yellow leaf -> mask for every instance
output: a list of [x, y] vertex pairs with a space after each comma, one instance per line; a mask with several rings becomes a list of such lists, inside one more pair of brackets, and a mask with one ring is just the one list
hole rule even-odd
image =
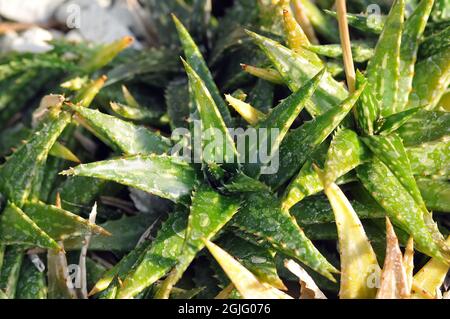
[[[450, 267], [441, 262], [434, 258], [432, 258], [422, 269], [417, 272], [413, 279], [412, 296], [415, 298], [436, 298], [437, 296], [436, 292], [442, 285], [448, 272]], [[450, 245], [450, 235], [445, 242]]]
[[225, 97], [228, 103], [241, 115], [243, 119], [249, 123], [250, 125], [254, 126], [267, 117], [264, 114], [249, 104], [234, 97], [230, 95], [225, 95]]
[[298, 264], [292, 260], [285, 260], [284, 264], [287, 269], [299, 278], [300, 283], [301, 287], [300, 295], [300, 299], [328, 299], [319, 288], [314, 281], [304, 269]]
[[324, 185], [324, 191], [329, 200], [333, 210], [335, 217], [338, 234], [340, 252], [341, 270], [341, 283], [339, 296], [343, 299], [368, 298], [373, 298], [376, 294], [376, 286], [372, 285], [370, 279], [374, 273], [378, 274], [380, 270], [376, 256], [364, 230], [359, 218], [345, 195], [335, 183], [328, 184], [324, 183], [324, 174], [315, 166], [315, 168]]
[[277, 289], [267, 284], [262, 283], [248, 270], [238, 262], [230, 255], [222, 249], [208, 240], [204, 239], [204, 243], [210, 252], [225, 272], [244, 299], [292, 299], [292, 297]]

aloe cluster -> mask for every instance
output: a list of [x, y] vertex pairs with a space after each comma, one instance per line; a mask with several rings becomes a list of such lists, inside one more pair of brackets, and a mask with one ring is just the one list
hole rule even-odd
[[[356, 70], [355, 90], [345, 80], [339, 33], [332, 1], [237, 0], [227, 6], [206, 0], [179, 1], [146, 1], [153, 20], [154, 48], [143, 50], [126, 49], [132, 39], [125, 38], [109, 45], [97, 46], [56, 42], [51, 52], [42, 54], [10, 54], [0, 59], [0, 152], [5, 161], [0, 167], [0, 298], [219, 298], [291, 298], [298, 293], [287, 282], [300, 281], [302, 298], [338, 297], [343, 298], [438, 298], [450, 264], [449, 224], [450, 200], [450, 127], [449, 106], [450, 62], [448, 7], [445, 0], [379, 2], [380, 16], [347, 13]], [[264, 135], [241, 150], [231, 129], [277, 130], [275, 138]], [[243, 154], [264, 152], [277, 164], [275, 172], [266, 173], [264, 161], [248, 162]], [[363, 12], [372, 1], [347, 1], [348, 12]], [[210, 129], [220, 133], [222, 143], [214, 144], [204, 132]], [[193, 152], [181, 155], [180, 146]]]

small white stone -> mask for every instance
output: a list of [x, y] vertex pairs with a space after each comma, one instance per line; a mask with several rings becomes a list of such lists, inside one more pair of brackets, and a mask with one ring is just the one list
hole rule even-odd
[[8, 19], [19, 22], [24, 23], [45, 23], [49, 21], [54, 13], [57, 7], [59, 7], [65, 0], [38, 0], [40, 1], [32, 0], [0, 0], [0, 15]]

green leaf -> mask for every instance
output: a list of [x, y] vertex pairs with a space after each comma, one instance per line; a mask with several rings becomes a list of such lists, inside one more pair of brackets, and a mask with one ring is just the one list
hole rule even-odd
[[[325, 73], [325, 68], [298, 90], [285, 99], [270, 112], [266, 117], [266, 118], [259, 122], [256, 128], [258, 129], [267, 129], [266, 133], [259, 135], [258, 142], [249, 146], [249, 154], [251, 155], [259, 152], [261, 148], [268, 150], [270, 160], [278, 152], [279, 147], [289, 130], [291, 126], [302, 110], [306, 103], [314, 93]], [[262, 165], [267, 163], [260, 162], [255, 165], [250, 163], [251, 170], [257, 169], [259, 171]], [[277, 130], [278, 134], [275, 138], [271, 138], [272, 130]], [[258, 160], [260, 160], [262, 156], [257, 156]], [[258, 176], [259, 172], [254, 175]]]
[[149, 246], [151, 242], [149, 241], [145, 241], [133, 249], [125, 256], [113, 267], [103, 274], [101, 278], [97, 282], [94, 286], [89, 295], [93, 295], [103, 291], [109, 287], [113, 282], [115, 278], [124, 278], [129, 270], [136, 264], [143, 255], [145, 251]]
[[57, 241], [65, 240], [72, 237], [81, 237], [89, 234], [100, 235], [112, 235], [101, 227], [91, 223], [87, 220], [55, 206], [45, 204], [41, 202], [32, 202], [30, 203], [26, 203], [23, 208], [24, 212], [42, 229], [52, 238]]
[[[311, 51], [319, 55], [332, 58], [342, 58], [342, 48], [340, 44], [328, 44], [326, 45], [309, 45], [305, 46], [306, 49]], [[356, 62], [361, 63], [366, 61], [373, 57], [374, 49], [368, 46], [362, 42], [360, 43], [353, 43], [351, 47], [353, 59]]]
[[48, 121], [44, 121], [42, 125], [28, 142], [20, 147], [0, 168], [0, 190], [8, 197], [6, 198], [20, 207], [28, 197], [32, 191], [33, 185], [39, 177], [43, 169], [49, 152], [56, 140], [70, 121], [70, 116], [63, 112], [56, 112], [50, 114]]
[[275, 253], [269, 249], [255, 245], [236, 236], [231, 236], [231, 235], [224, 238], [219, 241], [220, 246], [230, 253], [239, 262], [253, 273], [259, 280], [269, 284], [278, 289], [285, 290], [287, 289], [278, 275], [274, 258]]
[[16, 298], [19, 299], [47, 299], [47, 287], [45, 273], [38, 270], [35, 265], [28, 260], [25, 260], [22, 266], [17, 285]]
[[281, 210], [279, 201], [271, 195], [267, 193], [256, 193], [248, 196], [242, 205], [241, 209], [232, 220], [232, 224], [240, 230], [246, 233], [254, 235], [272, 245], [275, 249], [295, 258], [332, 281], [335, 281], [332, 275], [336, 270], [320, 253], [306, 236], [293, 217], [285, 211]]
[[419, 206], [426, 210], [425, 206], [418, 187], [414, 178], [409, 160], [401, 139], [395, 134], [387, 136], [372, 136], [365, 138], [361, 138], [364, 142], [377, 157], [385, 164], [398, 180], [414, 199]]
[[[348, 129], [338, 130], [328, 150], [326, 161], [320, 157], [324, 157], [325, 151], [321, 156], [315, 160], [319, 159], [320, 164], [324, 161], [326, 170], [326, 180], [334, 182], [361, 164], [368, 159], [368, 150], [360, 140], [356, 133]], [[305, 197], [315, 194], [323, 190], [323, 186], [317, 174], [312, 167], [312, 162], [308, 161], [304, 165], [297, 176], [289, 185], [285, 193], [283, 201], [283, 209], [288, 210], [294, 205], [300, 201]]]
[[95, 71], [105, 66], [111, 62], [117, 55], [131, 45], [133, 41], [133, 38], [127, 36], [108, 44], [103, 46], [87, 59], [84, 62], [81, 66], [85, 73], [90, 73]]
[[[385, 17], [381, 15], [380, 19], [376, 18], [369, 19], [368, 16], [360, 14], [355, 14], [347, 13], [346, 18], [347, 16], [348, 25], [366, 33], [378, 34], [382, 33], [385, 22]], [[337, 13], [334, 11], [324, 10], [325, 13], [333, 17], [337, 18]]]
[[373, 86], [374, 92], [380, 102], [379, 108], [382, 116], [388, 116], [396, 112], [395, 106], [397, 102], [398, 96], [400, 64], [400, 49], [404, 18], [405, 0], [396, 0], [392, 6], [391, 10], [388, 16], [376, 47], [374, 56], [369, 62], [367, 68], [367, 79]]
[[356, 88], [359, 89], [362, 85], [366, 84], [365, 90], [362, 93], [356, 105], [354, 113], [355, 119], [357, 123], [358, 127], [364, 134], [369, 135], [374, 135], [374, 124], [378, 117], [379, 113], [379, 102], [377, 99], [374, 88], [372, 83], [369, 83], [359, 70], [357, 70], [356, 75]]
[[55, 143], [52, 147], [49, 152], [49, 155], [62, 159], [70, 161], [77, 163], [78, 163], [82, 162], [78, 158], [72, 151], [62, 144], [58, 142], [55, 142]]
[[411, 92], [419, 43], [426, 26], [429, 15], [433, 6], [434, 0], [422, 0], [410, 17], [406, 20], [401, 40], [400, 55], [400, 67], [398, 93], [396, 104], [393, 108], [394, 113], [401, 112], [406, 109], [410, 92]]
[[450, 25], [443, 30], [424, 39], [419, 48], [419, 52], [418, 54], [421, 59], [427, 58], [444, 50], [447, 50], [450, 45]]
[[46, 248], [60, 250], [61, 248], [54, 239], [53, 239], [47, 234], [28, 216], [19, 208], [12, 203], [10, 201], [2, 213], [0, 219], [0, 241], [6, 244], [24, 244]]
[[[319, 196], [312, 196], [305, 199], [291, 208], [290, 212], [302, 226], [317, 225], [334, 222], [335, 220], [332, 208], [328, 200], [321, 195]], [[379, 206], [377, 202], [373, 201], [368, 202], [358, 199], [350, 200], [351, 207], [352, 206], [360, 219], [365, 219], [382, 218], [386, 215], [384, 209]]]
[[[236, 158], [237, 152], [235, 148], [234, 142], [230, 135], [227, 127], [210, 92], [206, 86], [206, 85], [192, 67], [183, 60], [184, 65], [189, 78], [190, 87], [201, 119], [203, 156], [203, 160], [208, 163], [213, 163], [217, 160], [222, 163], [234, 163]], [[214, 133], [214, 130], [219, 130], [221, 135], [222, 136], [211, 136], [213, 141], [210, 143], [205, 145], [206, 133]], [[222, 141], [221, 145], [216, 145], [218, 141]], [[207, 147], [211, 150], [206, 153]], [[211, 144], [216, 147], [210, 147]]]
[[398, 129], [396, 132], [402, 139], [405, 146], [410, 146], [422, 144], [422, 143], [437, 140], [445, 136], [450, 136], [450, 112], [430, 111], [423, 110], [417, 113]]
[[110, 115], [104, 114], [98, 111], [75, 105], [71, 105], [71, 109], [75, 111], [77, 115], [76, 119], [84, 126], [99, 138], [114, 149], [122, 152], [127, 155], [148, 154], [159, 154], [166, 153], [169, 149], [171, 145], [169, 140], [153, 132], [142, 126], [138, 126], [130, 122], [124, 121]]
[[[141, 214], [135, 216], [123, 216], [122, 218], [114, 220], [110, 220], [99, 225], [112, 235], [110, 236], [92, 236], [89, 249], [95, 251], [110, 251], [127, 252], [131, 250], [135, 247], [142, 235], [155, 221], [156, 217], [151, 215]], [[76, 238], [69, 239], [64, 242], [64, 246], [67, 251], [72, 250], [80, 250], [84, 243], [84, 237]]]
[[415, 67], [415, 73], [413, 81], [413, 86], [411, 94], [409, 98], [408, 108], [423, 106], [428, 110], [433, 110], [437, 105], [440, 99], [445, 92], [445, 89], [450, 85], [450, 50], [443, 50], [428, 58], [417, 63]]
[[450, 212], [450, 182], [443, 180], [434, 179], [428, 178], [416, 178], [417, 184], [428, 209], [443, 212]]
[[324, 177], [325, 183], [333, 183], [340, 177], [344, 175], [363, 163], [369, 159], [368, 151], [356, 133], [349, 129], [338, 130], [338, 129], [332, 140], [327, 156], [324, 167], [325, 173]]
[[168, 220], [164, 224], [149, 248], [144, 253], [142, 258], [137, 261], [122, 280], [122, 286], [118, 289], [116, 298], [124, 299], [125, 298], [132, 298], [151, 285], [167, 273], [170, 269], [176, 265], [177, 260], [180, 255], [185, 239], [187, 224], [187, 215], [183, 212], [178, 212], [174, 214], [171, 214]]
[[288, 134], [281, 144], [279, 154], [279, 168], [277, 173], [269, 175], [264, 175], [260, 178], [274, 189], [278, 188], [296, 173], [304, 162], [317, 146], [321, 144], [344, 119], [358, 99], [361, 93], [365, 88], [362, 86], [339, 105], [333, 108], [322, 115], [294, 130]]
[[81, 165], [70, 169], [61, 173], [63, 175], [70, 175], [92, 177], [115, 182], [142, 190], [161, 197], [169, 199], [176, 202], [181, 200], [190, 194], [196, 182], [196, 174], [193, 168], [188, 164], [177, 158], [163, 155], [138, 155], [115, 160], [110, 160]]
[[181, 253], [177, 260], [177, 265], [164, 282], [157, 293], [157, 297], [164, 298], [168, 298], [172, 288], [178, 281], [200, 250], [204, 249], [204, 243], [202, 239], [210, 239], [218, 233], [238, 211], [240, 203], [239, 198], [227, 197], [221, 195], [208, 186], [203, 185], [194, 191], [192, 198], [192, 203], [186, 233], [186, 239]]
[[416, 244], [417, 249], [431, 256], [447, 263], [449, 259], [443, 247], [440, 233], [431, 233], [429, 221], [425, 221], [426, 214], [423, 210], [395, 176], [384, 163], [376, 158], [373, 160], [357, 168], [358, 175], [364, 186], [378, 203], [385, 209], [388, 216], [393, 222], [393, 223], [413, 237]]
[[379, 123], [377, 123], [376, 132], [382, 135], [388, 135], [395, 131], [403, 125], [413, 117], [421, 108], [420, 107], [416, 108], [413, 108], [391, 115], [384, 119], [380, 119]]
[[200, 51], [192, 38], [186, 29], [176, 16], [172, 15], [176, 27], [179, 34], [179, 37], [183, 47], [186, 58], [188, 63], [201, 80], [212, 98], [226, 125], [230, 125], [232, 121], [228, 108], [219, 91], [204, 59]]
[[3, 266], [0, 273], [0, 291], [4, 292], [6, 298], [10, 299], [14, 299], [16, 295], [18, 281], [24, 257], [24, 248], [19, 246], [9, 246], [6, 251]]
[[[323, 64], [318, 65], [309, 60], [307, 56], [302, 56], [300, 52], [295, 52], [268, 38], [249, 31], [246, 31], [271, 61], [274, 66], [282, 76], [286, 84], [292, 91], [296, 91], [315, 75], [324, 67]], [[322, 114], [341, 102], [348, 96], [348, 92], [341, 84], [334, 80], [330, 74], [326, 73], [319, 85], [312, 99], [314, 103], [306, 106], [311, 115]]]
[[431, 176], [448, 178], [450, 175], [450, 138], [445, 137], [440, 140], [433, 142], [426, 143], [412, 147], [408, 147], [406, 150], [414, 175], [425, 176]]

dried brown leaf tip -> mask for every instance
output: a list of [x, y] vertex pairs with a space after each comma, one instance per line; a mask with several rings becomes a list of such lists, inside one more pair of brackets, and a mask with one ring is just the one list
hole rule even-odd
[[393, 227], [388, 217], [386, 217], [386, 241], [387, 243], [385, 260], [381, 275], [380, 287], [377, 293], [377, 299], [402, 299], [410, 297], [410, 292], [406, 270], [404, 263], [403, 255], [400, 249], [397, 236], [396, 235]]

